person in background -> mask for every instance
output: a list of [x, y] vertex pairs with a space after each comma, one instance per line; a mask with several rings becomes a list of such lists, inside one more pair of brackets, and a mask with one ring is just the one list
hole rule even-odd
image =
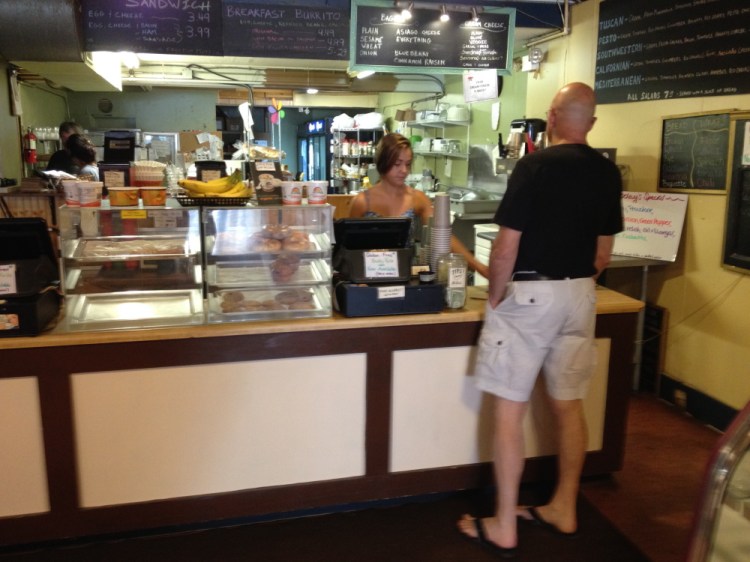
[[95, 181], [99, 181], [99, 172], [96, 163], [96, 149], [88, 138], [79, 134], [72, 134], [67, 138], [65, 146], [78, 170], [77, 174], [79, 178], [87, 177]]
[[[380, 176], [379, 181], [372, 187], [359, 193], [352, 202], [349, 217], [404, 217], [412, 219], [412, 244], [414, 241], [416, 224], [415, 220], [419, 219], [422, 224], [427, 224], [433, 213], [431, 200], [421, 191], [408, 186], [405, 182], [411, 171], [413, 153], [410, 141], [399, 133], [391, 133], [384, 136], [378, 144], [375, 156], [375, 163]], [[466, 260], [469, 268], [486, 277], [489, 273], [488, 267], [477, 260], [474, 256], [456, 237], [451, 236], [451, 251], [461, 254]]]
[[83, 131], [79, 125], [72, 121], [67, 121], [60, 124], [59, 129], [59, 137], [63, 148], [53, 153], [47, 165], [47, 170], [53, 170], [62, 171], [74, 175], [78, 172], [78, 167], [75, 165], [69, 152], [66, 148], [66, 142], [69, 136], [73, 134], [83, 134]]
[[[501, 228], [491, 250], [488, 303], [479, 342], [475, 374], [478, 388], [494, 396], [494, 470], [496, 482], [496, 503], [494, 516], [482, 519], [464, 515], [457, 523], [460, 532], [507, 559], [517, 555], [517, 521], [534, 523], [561, 536], [571, 536], [577, 532], [576, 502], [588, 439], [582, 401], [595, 366], [596, 279], [610, 261], [615, 234], [623, 229], [621, 202], [622, 181], [617, 167], [587, 144], [587, 135], [595, 123], [595, 94], [588, 85], [574, 82], [563, 87], [553, 98], [548, 114], [547, 130], [551, 138], [551, 146], [523, 157], [516, 165], [494, 220]], [[558, 441], [558, 481], [549, 503], [534, 507], [518, 507], [519, 485], [525, 461], [522, 421], [539, 371], [544, 375]]]

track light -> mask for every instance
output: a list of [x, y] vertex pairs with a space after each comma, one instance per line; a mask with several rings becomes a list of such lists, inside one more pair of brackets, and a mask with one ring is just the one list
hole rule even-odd
[[409, 2], [407, 8], [403, 9], [401, 13], [401, 16], [403, 20], [407, 20], [411, 19], [412, 15], [412, 12], [414, 4], [413, 2]]
[[479, 19], [476, 7], [472, 7], [471, 9], [472, 19], [474, 22], [478, 22], [479, 20]]
[[445, 4], [444, 3], [441, 7], [441, 11], [440, 20], [442, 22], [446, 22], [450, 20], [450, 16], [447, 11]]

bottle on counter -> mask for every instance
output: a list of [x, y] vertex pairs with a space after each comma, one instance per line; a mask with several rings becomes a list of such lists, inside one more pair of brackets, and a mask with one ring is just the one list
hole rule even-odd
[[465, 306], [467, 290], [467, 263], [464, 257], [457, 253], [450, 253], [442, 256], [438, 259], [437, 266], [437, 272], [438, 282], [444, 285], [446, 308], [451, 309], [459, 309]]

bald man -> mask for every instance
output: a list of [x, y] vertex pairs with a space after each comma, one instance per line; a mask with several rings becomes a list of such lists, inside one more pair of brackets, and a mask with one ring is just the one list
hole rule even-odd
[[[547, 132], [552, 144], [547, 148], [527, 155], [517, 162], [494, 220], [501, 228], [490, 255], [489, 297], [479, 345], [475, 375], [478, 388], [494, 397], [494, 469], [497, 491], [495, 516], [482, 519], [466, 515], [457, 523], [461, 532], [506, 558], [517, 555], [517, 521], [527, 521], [568, 537], [577, 532], [576, 502], [587, 443], [587, 429], [582, 402], [595, 366], [595, 281], [610, 261], [615, 234], [623, 229], [621, 205], [622, 179], [616, 166], [587, 144], [587, 135], [595, 123], [595, 93], [584, 83], [572, 83], [563, 87], [554, 97], [547, 113]], [[525, 459], [522, 423], [538, 373], [543, 374], [554, 418], [559, 448], [557, 485], [548, 503], [540, 506], [518, 507], [518, 492]]]

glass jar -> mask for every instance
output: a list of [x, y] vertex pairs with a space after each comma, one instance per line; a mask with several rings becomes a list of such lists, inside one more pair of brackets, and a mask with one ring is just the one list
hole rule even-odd
[[455, 253], [450, 253], [442, 256], [438, 259], [437, 266], [437, 270], [438, 282], [444, 286], [444, 291], [446, 306], [449, 309], [459, 309], [465, 307], [467, 289], [466, 285], [467, 273], [467, 263], [465, 259], [462, 255]]

